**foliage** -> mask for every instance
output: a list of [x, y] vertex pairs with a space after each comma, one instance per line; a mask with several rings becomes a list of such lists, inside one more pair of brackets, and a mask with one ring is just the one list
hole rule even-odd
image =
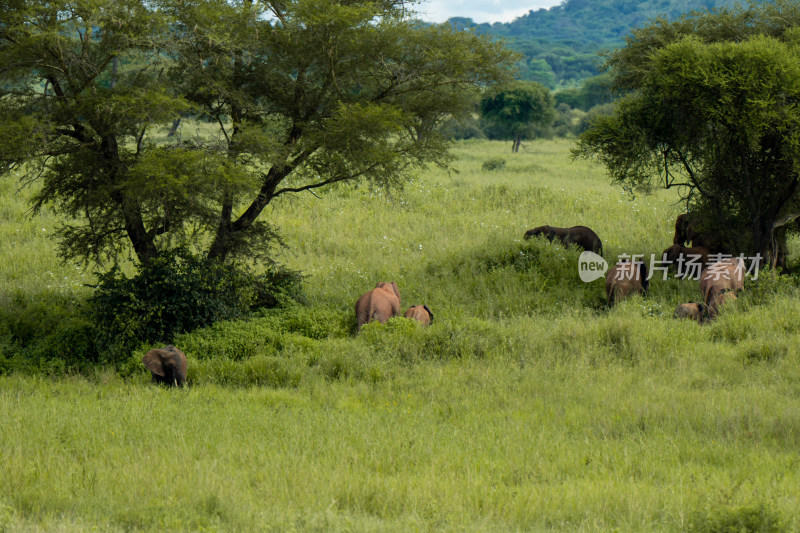
[[566, 104], [572, 108], [587, 111], [596, 106], [611, 103], [614, 99], [614, 95], [612, 91], [612, 78], [607, 74], [590, 78], [584, 80], [580, 87], [572, 87], [561, 90], [554, 93], [555, 105]]
[[502, 158], [491, 158], [484, 161], [481, 167], [484, 170], [488, 171], [499, 170], [505, 167], [506, 163], [506, 160]]
[[[577, 276], [578, 250], [544, 239], [523, 240], [524, 230], [546, 223], [564, 226], [584, 222], [600, 234], [609, 260], [621, 253], [658, 253], [671, 242], [678, 195], [672, 189], [634, 198], [610, 184], [602, 169], [584, 160], [569, 161], [570, 142], [537, 140], [489, 176], [481, 167], [485, 160], [507, 156], [507, 142], [466, 141], [455, 144], [457, 174], [431, 168], [419, 173], [401, 193], [362, 186], [273, 206], [272, 214], [292, 248], [281, 250], [281, 262], [304, 273], [304, 305], [291, 304], [179, 334], [172, 340], [189, 355], [189, 386], [178, 391], [152, 385], [140, 358], [153, 344], [141, 345], [118, 364], [124, 374], [97, 367], [75, 376], [56, 359], [24, 377], [18, 366], [30, 352], [9, 338], [9, 326], [19, 318], [31, 347], [61, 326], [73, 326], [91, 284], [74, 265], [62, 264], [45, 236], [59, 221], [48, 211], [23, 220], [25, 190], [0, 189], [0, 276], [0, 367], [11, 375], [0, 377], [0, 441], [5, 452], [0, 479], [0, 526], [13, 531], [183, 531], [187, 530], [272, 531], [413, 530], [722, 531], [736, 526], [791, 531], [800, 529], [797, 454], [800, 438], [800, 290], [792, 277], [772, 275], [747, 284], [738, 302], [708, 325], [671, 319], [676, 304], [700, 298], [696, 281], [654, 278], [647, 298], [633, 298], [607, 310], [601, 281], [584, 284]], [[426, 303], [437, 319], [427, 329], [401, 317], [352, 335], [354, 300], [379, 280], [397, 280], [404, 306]], [[791, 265], [800, 252], [800, 239], [790, 236]]]
[[[298, 277], [288, 272], [269, 273], [255, 276], [244, 271], [240, 265], [221, 263], [200, 258], [184, 250], [163, 255], [144, 265], [140, 265], [136, 274], [130, 278], [116, 270], [100, 275], [98, 284], [90, 300], [91, 313], [98, 332], [98, 344], [108, 353], [112, 362], [118, 360], [143, 343], [174, 342], [176, 335], [220, 321], [243, 317], [256, 305], [277, 305], [284, 297], [297, 295]], [[266, 301], [261, 295], [270, 295]]]
[[[262, 214], [272, 199], [343, 182], [366, 180], [383, 185], [400, 183], [411, 169], [447, 162], [447, 144], [436, 128], [443, 119], [468, 113], [477, 91], [509, 77], [510, 52], [484, 38], [445, 27], [420, 27], [409, 20], [402, 2], [292, 0], [287, 3], [220, 2], [216, 0], [147, 2], [143, 0], [5, 2], [0, 9], [0, 69], [5, 79], [0, 91], [0, 172], [21, 167], [29, 180], [41, 180], [34, 208], [53, 207], [66, 216], [59, 233], [62, 256], [101, 264], [131, 250], [142, 264], [173, 248], [204, 242], [208, 258], [267, 256], [278, 235]], [[217, 129], [212, 135], [170, 145], [158, 139], [158, 130], [184, 114], [198, 114]]]
[[[726, 248], [750, 255], [775, 256], [773, 231], [782, 216], [792, 217], [799, 206], [800, 112], [794, 103], [800, 96], [800, 72], [796, 60], [798, 49], [793, 26], [800, 23], [800, 10], [795, 3], [777, 2], [734, 11], [688, 17], [671, 24], [660, 22], [635, 33], [629, 47], [610, 55], [609, 64], [618, 87], [630, 93], [618, 102], [615, 114], [597, 119], [593, 127], [582, 135], [576, 154], [596, 158], [606, 166], [614, 181], [631, 190], [647, 190], [657, 178], [664, 187], [681, 187], [690, 209], [701, 217], [703, 229], [726, 237]], [[758, 30], [769, 26], [774, 36], [758, 36]], [[742, 32], [756, 34], [749, 38]]]
[[766, 504], [759, 503], [754, 505], [730, 506], [716, 506], [708, 510], [706, 514], [698, 514], [691, 523], [688, 531], [695, 533], [780, 533], [788, 530], [784, 519]]
[[602, 119], [604, 117], [612, 116], [615, 112], [616, 106], [614, 103], [609, 103], [596, 106], [592, 108], [580, 118], [579, 122], [576, 129], [576, 133], [579, 135], [591, 128], [595, 121]]
[[455, 140], [478, 139], [485, 139], [486, 137], [482, 130], [479, 118], [476, 116], [470, 115], [460, 119], [450, 118], [445, 120], [439, 129], [441, 134], [448, 139]]
[[554, 104], [552, 96], [547, 88], [536, 82], [518, 82], [511, 86], [486, 95], [480, 100], [480, 110], [483, 118], [492, 125], [493, 138], [513, 138], [512, 152], [518, 152], [522, 139], [530, 136], [533, 127], [539, 124], [548, 125], [554, 117]]
[[622, 46], [630, 32], [645, 25], [653, 19], [674, 20], [687, 13], [721, 8], [746, 3], [742, 0], [673, 0], [656, 2], [635, 0], [567, 0], [548, 9], [531, 10], [526, 14], [508, 23], [475, 23], [471, 18], [457, 17], [449, 19], [449, 23], [458, 29], [468, 29], [482, 35], [490, 35], [507, 43], [508, 47], [523, 55], [518, 63], [520, 79], [539, 82], [551, 89], [564, 89], [579, 86], [583, 80], [597, 76], [602, 68], [598, 53]]
[[0, 374], [13, 371], [29, 374], [60, 375], [67, 373], [88, 372], [96, 365], [106, 362], [97, 348], [94, 324], [88, 319], [85, 302], [81, 299], [67, 298], [44, 291], [36, 294], [17, 293], [13, 296], [13, 307], [0, 309], [0, 329], [3, 341], [0, 350]]

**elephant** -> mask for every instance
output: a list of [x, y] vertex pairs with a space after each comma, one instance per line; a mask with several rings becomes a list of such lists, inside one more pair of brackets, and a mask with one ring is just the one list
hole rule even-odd
[[673, 316], [675, 318], [689, 318], [699, 323], [706, 321], [709, 317], [709, 307], [704, 303], [690, 302], [692, 303], [684, 303], [677, 306]]
[[688, 274], [693, 265], [699, 265], [696, 276], [699, 276], [701, 270], [709, 264], [709, 256], [711, 252], [707, 248], [700, 246], [686, 247], [680, 244], [673, 244], [662, 252], [662, 259], [672, 264], [679, 261], [679, 276], [682, 272], [683, 276]]
[[702, 247], [710, 252], [724, 252], [723, 247], [717, 241], [719, 240], [708, 234], [701, 234], [696, 231], [697, 217], [691, 213], [685, 213], [680, 215], [676, 219], [673, 243], [681, 245], [689, 244], [693, 247]]
[[713, 294], [710, 299], [710, 302], [708, 306], [710, 317], [716, 317], [719, 313], [723, 305], [738, 298], [733, 290], [725, 289], [722, 292]]
[[396, 282], [379, 282], [374, 289], [360, 296], [355, 305], [355, 310], [357, 321], [357, 330], [358, 332], [365, 323], [375, 320], [384, 323], [390, 318], [401, 315], [400, 296]]
[[673, 244], [684, 245], [691, 242], [695, 232], [691, 226], [691, 215], [687, 213], [678, 215], [676, 219], [675, 224], [675, 231], [673, 240]]
[[419, 306], [415, 305], [410, 307], [404, 314], [404, 317], [414, 319], [420, 322], [423, 326], [427, 326], [433, 322], [434, 317], [429, 307], [426, 305]]
[[699, 285], [703, 298], [704, 303], [710, 306], [712, 298], [729, 291], [735, 294], [744, 288], [743, 282], [745, 271], [745, 266], [742, 258], [737, 257], [735, 258], [727, 258], [711, 264], [705, 268], [701, 274]]
[[584, 250], [595, 252], [602, 256], [602, 242], [594, 231], [585, 226], [575, 226], [567, 228], [562, 228], [546, 225], [534, 228], [525, 232], [524, 237], [526, 240], [532, 237], [545, 236], [551, 241], [556, 238], [565, 245], [573, 243]]
[[151, 372], [153, 382], [165, 384], [169, 386], [176, 386], [183, 387], [186, 380], [188, 365], [186, 355], [180, 350], [171, 344], [159, 349], [152, 349], [145, 354], [142, 360], [144, 364]]
[[647, 278], [648, 271], [645, 263], [638, 261], [634, 262], [626, 261], [618, 263], [607, 272], [605, 285], [607, 298], [609, 306], [613, 306], [617, 302], [626, 297], [632, 293], [646, 293], [649, 288], [649, 281]]

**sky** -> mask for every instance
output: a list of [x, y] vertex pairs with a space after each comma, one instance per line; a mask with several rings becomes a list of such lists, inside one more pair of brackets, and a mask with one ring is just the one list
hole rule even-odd
[[423, 0], [419, 3], [414, 5], [413, 9], [418, 13], [418, 18], [431, 22], [443, 22], [452, 17], [468, 17], [479, 23], [486, 22], [508, 22], [525, 14], [531, 10], [546, 9], [561, 4], [563, 0]]

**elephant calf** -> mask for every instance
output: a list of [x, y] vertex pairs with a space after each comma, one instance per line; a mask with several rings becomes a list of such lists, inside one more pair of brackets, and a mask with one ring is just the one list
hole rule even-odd
[[355, 310], [357, 321], [357, 330], [359, 331], [364, 324], [375, 320], [384, 323], [390, 318], [401, 315], [400, 296], [396, 282], [379, 282], [374, 289], [360, 296], [355, 305]]
[[418, 306], [414, 305], [416, 306], [412, 306], [405, 312], [404, 317], [414, 319], [420, 322], [423, 326], [427, 326], [433, 322], [433, 315], [431, 311], [427, 305]]
[[525, 240], [542, 235], [546, 237], [551, 241], [556, 238], [565, 245], [572, 243], [584, 250], [595, 252], [602, 256], [602, 242], [594, 231], [585, 226], [575, 226], [567, 228], [561, 228], [547, 225], [537, 227], [527, 231], [524, 235]]
[[169, 386], [183, 387], [186, 380], [188, 365], [186, 355], [180, 350], [171, 344], [160, 349], [153, 349], [147, 352], [143, 358], [143, 363], [151, 372], [153, 382], [165, 384]]
[[738, 258], [728, 258], [711, 264], [702, 271], [699, 284], [704, 303], [710, 306], [712, 298], [720, 295], [726, 292], [732, 292], [735, 294], [743, 289], [743, 282], [745, 270], [744, 260]]
[[605, 285], [608, 304], [611, 306], [633, 293], [646, 293], [649, 287], [648, 273], [647, 266], [641, 261], [631, 262], [627, 261], [618, 263], [607, 272]]
[[699, 323], [703, 322], [709, 318], [709, 308], [703, 303], [697, 303], [694, 302], [690, 303], [684, 303], [677, 306], [673, 316], [675, 318], [689, 318]]
[[722, 306], [728, 302], [737, 300], [736, 294], [731, 290], [723, 290], [722, 292], [713, 294], [710, 299], [710, 302], [708, 306], [710, 316], [715, 317], [719, 314]]

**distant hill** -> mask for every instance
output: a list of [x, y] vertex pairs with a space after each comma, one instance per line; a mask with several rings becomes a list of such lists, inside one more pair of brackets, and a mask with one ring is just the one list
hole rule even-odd
[[672, 20], [692, 11], [702, 11], [745, 3], [740, 0], [566, 0], [559, 6], [533, 11], [509, 23], [477, 24], [469, 18], [457, 17], [449, 19], [449, 23], [458, 28], [470, 29], [480, 34], [488, 34], [505, 39], [509, 47], [523, 54], [524, 58], [520, 65], [520, 77], [525, 80], [539, 81], [552, 89], [579, 85], [584, 79], [597, 75], [602, 59], [597, 54], [602, 50], [620, 47], [632, 28], [644, 26], [653, 19], [660, 17]]

